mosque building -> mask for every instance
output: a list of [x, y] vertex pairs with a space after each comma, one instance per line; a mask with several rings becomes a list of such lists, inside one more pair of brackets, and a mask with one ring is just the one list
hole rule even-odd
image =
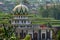
[[[20, 4], [21, 5], [17, 5], [13, 10], [13, 19], [11, 21], [11, 25], [12, 23], [13, 27], [16, 27], [15, 32], [17, 34], [24, 38], [26, 35], [26, 34], [30, 34], [32, 38], [32, 39], [37, 40], [49, 40], [47, 39], [52, 40], [52, 31], [50, 27], [48, 27], [45, 25], [43, 24], [46, 24], [48, 20], [51, 20], [49, 19], [46, 20], [46, 18], [40, 18], [37, 16], [31, 13], [29, 13], [29, 10], [27, 6]], [[42, 24], [44, 25], [41, 25]], [[22, 34], [23, 34], [23, 35], [22, 36]]]

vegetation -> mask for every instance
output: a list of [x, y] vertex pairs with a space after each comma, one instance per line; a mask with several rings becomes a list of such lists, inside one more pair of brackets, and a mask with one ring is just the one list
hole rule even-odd
[[[35, 14], [23, 15], [25, 16], [34, 17], [29, 19], [32, 21], [32, 24], [48, 24], [49, 27], [52, 27], [52, 25], [56, 25], [60, 26], [60, 20], [56, 20], [56, 19], [60, 19], [60, 5], [58, 6], [54, 6], [50, 8], [45, 9], [44, 7], [40, 7], [39, 12], [39, 14], [40, 16], [34, 15]], [[0, 16], [0, 24], [2, 24], [2, 28], [0, 28], [0, 38], [3, 39], [3, 38], [7, 40], [9, 39], [12, 40], [17, 40], [19, 39], [15, 36], [14, 31], [15, 30], [10, 23], [10, 17], [11, 19], [13, 15], [6, 13], [2, 13], [1, 11]], [[30, 40], [30, 35], [25, 35], [27, 36], [23, 39], [26, 40]], [[58, 40], [60, 40], [60, 31], [58, 31]], [[29, 3], [26, 1], [24, 1], [24, 3]], [[43, 17], [39, 17], [41, 16], [42, 16]], [[17, 4], [19, 4], [18, 2]], [[54, 37], [56, 37], [55, 35]], [[44, 17], [45, 17], [45, 18], [44, 19]]]
[[13, 33], [10, 39], [11, 40], [17, 40], [17, 39], [14, 33]]
[[30, 35], [28, 33], [24, 39], [25, 40], [30, 40]]
[[13, 27], [11, 27], [10, 22], [10, 18], [13, 16], [10, 14], [4, 13], [0, 13], [0, 25], [3, 27], [0, 27], [0, 35], [1, 33], [0, 38], [2, 34], [2, 39], [6, 38], [4, 39], [8, 40], [8, 37], [9, 39], [14, 31], [13, 30], [12, 31]]
[[30, 4], [29, 1], [25, 0], [23, 0], [23, 4]]
[[58, 33], [58, 40], [60, 40], [60, 30]]
[[42, 15], [42, 17], [51, 17], [56, 19], [60, 19], [60, 15], [59, 17], [60, 13], [60, 10], [59, 12], [60, 8], [60, 5], [56, 6], [58, 5], [54, 5], [53, 7], [48, 7], [44, 8], [46, 7], [41, 6], [39, 10], [40, 14], [39, 12], [40, 16]]

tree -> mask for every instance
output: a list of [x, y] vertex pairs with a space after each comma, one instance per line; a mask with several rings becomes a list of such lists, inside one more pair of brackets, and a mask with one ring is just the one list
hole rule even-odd
[[49, 23], [47, 24], [49, 28], [53, 28], [52, 27], [51, 23]]
[[17, 40], [15, 35], [14, 32], [10, 38], [10, 40]]
[[2, 28], [4, 27], [0, 28], [0, 39], [3, 39], [4, 37], [4, 28]]
[[16, 0], [16, 5], [19, 5], [20, 4], [20, 0]]
[[40, 7], [39, 11], [40, 13], [39, 14], [43, 16], [41, 17], [51, 17], [56, 19], [60, 19], [60, 15], [59, 17], [60, 13], [60, 5], [54, 5], [54, 6], [49, 8], [49, 7], [45, 9], [42, 5], [42, 7]]
[[24, 39], [25, 40], [30, 40], [30, 35], [28, 33]]
[[58, 40], [60, 39], [60, 30], [57, 31], [57, 36]]
[[26, 0], [21, 1], [24, 3], [22, 4], [28, 4], [30, 3]]
[[48, 17], [49, 13], [49, 9], [45, 9], [42, 5], [39, 10], [40, 14], [39, 12], [40, 16], [44, 17]]
[[59, 9], [60, 10], [59, 6], [60, 8], [60, 4], [58, 7], [56, 4], [56, 6], [52, 8], [53, 12], [53, 17], [56, 19], [60, 19], [59, 17], [60, 13]]
[[[5, 14], [1, 13], [0, 16], [0, 25], [1, 23], [4, 31], [1, 31], [3, 29], [0, 29], [0, 33], [1, 32], [5, 32], [4, 33], [4, 35], [2, 35], [4, 40], [4, 38], [7, 40], [11, 37], [14, 31], [14, 28], [11, 26], [9, 18], [10, 19], [11, 18], [11, 14]], [[3, 34], [3, 33], [2, 33], [2, 34]]]

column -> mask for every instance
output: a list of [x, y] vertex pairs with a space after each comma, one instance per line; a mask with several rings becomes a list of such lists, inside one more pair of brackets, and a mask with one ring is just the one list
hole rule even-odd
[[39, 39], [37, 40], [41, 40], [41, 28], [39, 31]]
[[34, 40], [34, 29], [33, 31], [33, 40]]
[[48, 37], [47, 33], [48, 35], [47, 29], [46, 31], [46, 40], [47, 40], [47, 35]]
[[47, 29], [46, 34], [46, 40], [50, 40], [50, 31], [51, 30]]
[[52, 29], [50, 32], [50, 40], [52, 40]]

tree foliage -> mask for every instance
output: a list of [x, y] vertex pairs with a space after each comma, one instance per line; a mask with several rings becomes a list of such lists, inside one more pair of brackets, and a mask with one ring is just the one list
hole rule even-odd
[[25, 40], [30, 40], [30, 35], [28, 33], [24, 39]]
[[30, 4], [28, 0], [23, 0], [23, 4]]
[[60, 40], [60, 30], [58, 30], [57, 37], [58, 40]]
[[42, 17], [52, 17], [56, 19], [60, 19], [60, 15], [59, 17], [60, 13], [60, 5], [57, 6], [56, 4], [55, 6], [48, 8], [50, 7], [46, 8], [42, 6], [43, 7], [40, 7], [39, 11], [41, 16], [42, 14]]

